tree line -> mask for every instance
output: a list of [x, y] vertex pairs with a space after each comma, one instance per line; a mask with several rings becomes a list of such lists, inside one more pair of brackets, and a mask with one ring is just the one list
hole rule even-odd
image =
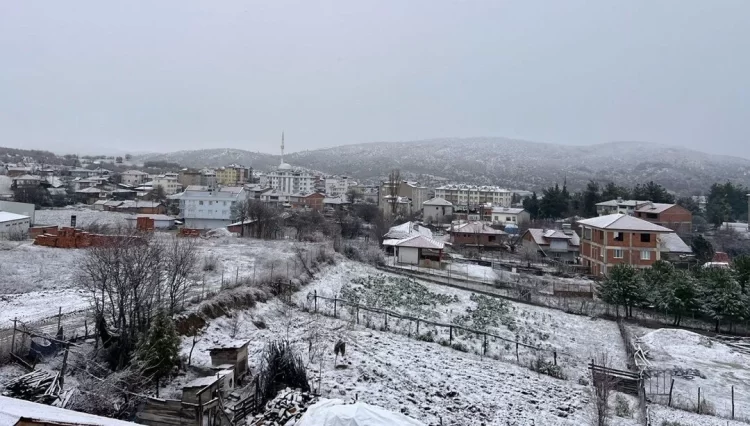
[[571, 193], [567, 188], [567, 183], [563, 183], [562, 187], [558, 184], [544, 189], [540, 198], [535, 191], [530, 198], [526, 198], [523, 202], [523, 206], [530, 214], [532, 219], [559, 219], [575, 215], [586, 217], [597, 216], [596, 203], [619, 198], [649, 201], [660, 203], [674, 203], [676, 198], [662, 186], [652, 181], [644, 184], [638, 184], [631, 188], [617, 185], [613, 182], [609, 182], [602, 186], [596, 181], [591, 180], [584, 190]]
[[742, 256], [735, 259], [730, 268], [722, 268], [714, 267], [685, 270], [676, 269], [671, 263], [661, 260], [654, 263], [651, 268], [637, 269], [627, 264], [616, 265], [610, 269], [608, 275], [597, 287], [597, 295], [602, 301], [616, 306], [616, 315], [620, 317], [621, 306], [625, 317], [632, 317], [634, 308], [649, 307], [669, 313], [673, 318], [673, 324], [679, 326], [685, 316], [694, 315], [714, 321], [716, 333], [720, 331], [722, 326], [726, 326], [727, 331], [733, 331], [737, 324], [750, 319], [750, 256]]

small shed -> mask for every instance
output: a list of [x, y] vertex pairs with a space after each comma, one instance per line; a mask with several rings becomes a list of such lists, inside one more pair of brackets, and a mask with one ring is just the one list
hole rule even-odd
[[421, 235], [418, 235], [399, 240], [384, 240], [383, 246], [390, 246], [394, 248], [394, 258], [396, 262], [401, 264], [416, 265], [424, 267], [429, 267], [440, 268], [442, 259], [442, 253], [445, 243]]
[[153, 220], [153, 227], [156, 229], [171, 229], [176, 226], [175, 222], [175, 218], [167, 215], [159, 214], [137, 214], [137, 215], [130, 217], [125, 218], [132, 224], [138, 223], [138, 221], [144, 219], [148, 219]]
[[208, 376], [195, 379], [189, 382], [183, 387], [182, 402], [196, 404], [209, 402], [214, 394], [220, 389], [221, 385], [222, 379], [216, 376]]
[[237, 341], [233, 342], [229, 342], [220, 346], [210, 349], [211, 364], [215, 367], [230, 365], [234, 366], [234, 372], [235, 380], [241, 380], [248, 371], [248, 345], [249, 341]]

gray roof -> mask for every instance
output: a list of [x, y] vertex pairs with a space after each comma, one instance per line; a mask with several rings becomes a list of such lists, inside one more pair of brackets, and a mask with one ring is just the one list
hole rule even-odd
[[611, 200], [600, 202], [595, 205], [600, 206], [608, 206], [615, 207], [620, 206], [635, 207], [639, 205], [649, 203], [649, 201], [637, 200], [630, 200], [614, 199]]
[[668, 233], [660, 236], [662, 247], [665, 251], [672, 253], [692, 253], [691, 247], [686, 244], [676, 233]]
[[676, 205], [677, 204], [659, 203], [649, 203], [636, 209], [637, 212], [650, 213], [660, 213]]
[[454, 205], [450, 202], [440, 197], [436, 197], [424, 202], [423, 205], [432, 206], [450, 206]]
[[535, 243], [539, 245], [549, 245], [551, 239], [564, 239], [568, 240], [568, 244], [572, 246], [580, 246], [580, 238], [577, 233], [573, 231], [569, 234], [565, 234], [565, 232], [561, 230], [552, 230], [537, 228], [531, 228], [526, 231], [532, 236]]
[[635, 217], [624, 214], [611, 214], [594, 218], [577, 221], [582, 225], [600, 229], [615, 230], [672, 233], [672, 230]]
[[401, 240], [393, 239], [384, 240], [383, 245], [392, 246], [414, 248], [434, 249], [439, 250], [444, 248], [445, 243], [433, 239], [422, 235], [414, 235]]
[[506, 232], [492, 228], [488, 226], [482, 222], [470, 222], [468, 223], [461, 224], [453, 228], [454, 229], [450, 232], [457, 233], [488, 234], [495, 235], [502, 235], [506, 234]]
[[492, 212], [493, 213], [500, 213], [515, 214], [519, 214], [525, 211], [523, 208], [498, 207], [497, 207], [493, 207]]
[[406, 223], [399, 225], [391, 227], [388, 232], [383, 236], [387, 239], [392, 239], [401, 240], [412, 236], [421, 235], [431, 238], [433, 233], [428, 228], [424, 227], [412, 222], [406, 222]]

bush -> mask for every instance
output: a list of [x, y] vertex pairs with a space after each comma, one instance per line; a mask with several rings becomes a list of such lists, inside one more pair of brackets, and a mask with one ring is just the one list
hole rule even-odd
[[261, 399], [259, 406], [261, 406], [271, 399], [275, 397], [279, 390], [289, 387], [294, 389], [298, 388], [305, 392], [309, 392], [310, 388], [304, 363], [301, 357], [295, 353], [288, 341], [277, 341], [267, 344], [264, 350], [262, 363], [258, 378], [259, 380], [259, 388]]
[[428, 333], [418, 335], [417, 338], [417, 340], [427, 342], [433, 342], [435, 341], [432, 332], [426, 332]]
[[205, 272], [212, 272], [217, 270], [218, 268], [218, 258], [214, 255], [208, 255], [204, 257], [203, 261], [202, 270]]
[[567, 379], [561, 367], [545, 360], [542, 356], [538, 356], [535, 360], [531, 360], [530, 369], [539, 373], [547, 375], [556, 378], [564, 380]]
[[626, 418], [631, 418], [633, 413], [627, 400], [623, 395], [619, 394], [615, 396], [615, 412], [616, 416]]
[[469, 352], [469, 351], [468, 347], [465, 344], [458, 342], [454, 343], [450, 346], [452, 349], [462, 352]]
[[258, 318], [260, 319], [256, 319], [252, 320], [253, 325], [257, 328], [260, 329], [265, 329], [267, 328], [267, 324], [265, 322], [262, 318]]

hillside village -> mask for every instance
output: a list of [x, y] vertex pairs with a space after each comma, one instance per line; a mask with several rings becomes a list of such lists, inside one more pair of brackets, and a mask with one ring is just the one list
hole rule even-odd
[[676, 194], [650, 181], [628, 188], [593, 182], [584, 190], [570, 193], [563, 180], [539, 192], [453, 182], [430, 187], [402, 177], [398, 169], [383, 170], [383, 180], [362, 182], [287, 164], [282, 136], [280, 164], [265, 171], [242, 165], [194, 169], [171, 163], [138, 164], [129, 157], [61, 157], [7, 156], [0, 162], [0, 419], [10, 416], [22, 424], [69, 424], [306, 425], [317, 415], [356, 408], [390, 419], [392, 424], [435, 425], [543, 424], [548, 425], [738, 425], [750, 421], [748, 373], [750, 358], [750, 233], [747, 226], [750, 195], [744, 186], [718, 182], [705, 197]]

